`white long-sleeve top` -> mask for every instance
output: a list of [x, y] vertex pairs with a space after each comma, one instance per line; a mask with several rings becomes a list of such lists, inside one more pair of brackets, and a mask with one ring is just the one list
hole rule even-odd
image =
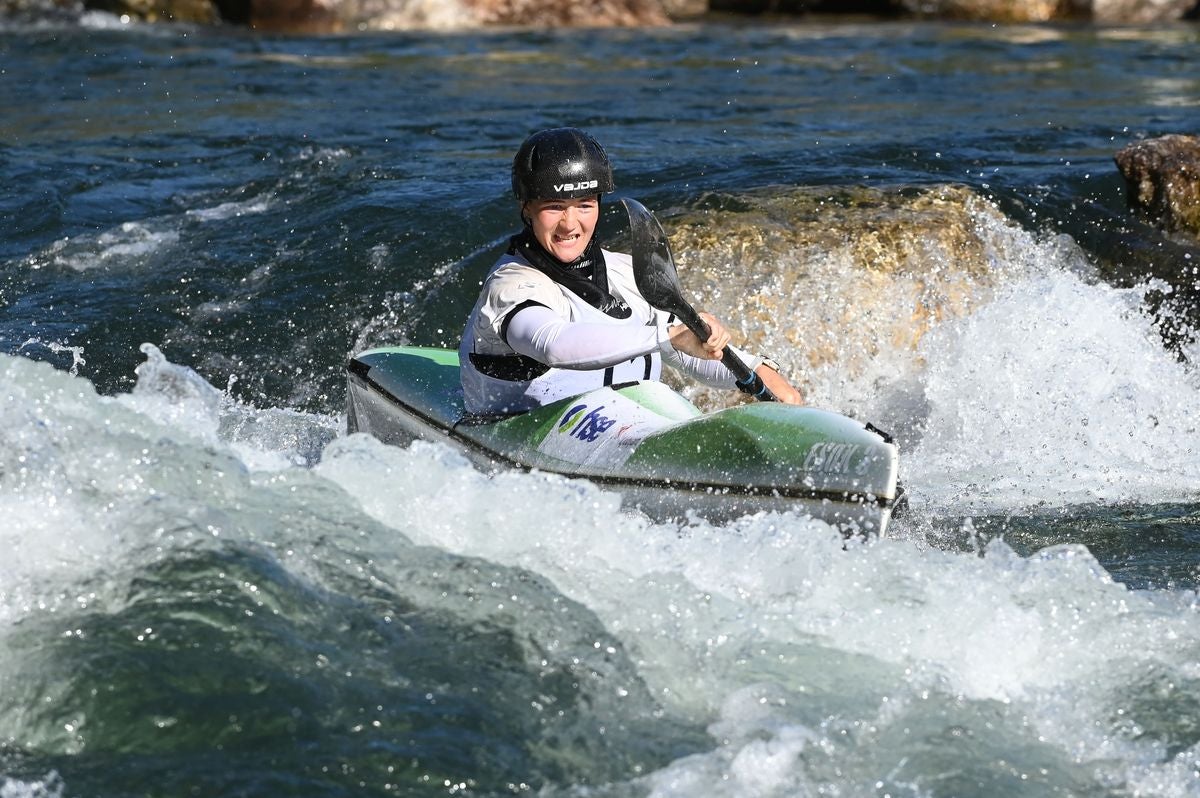
[[[663, 361], [711, 387], [736, 387], [732, 373], [718, 361], [696, 358], [673, 349], [667, 330], [672, 320], [668, 314], [651, 307], [636, 289], [630, 256], [604, 250], [610, 292], [624, 300], [632, 311], [626, 320], [608, 316], [513, 253], [502, 256], [494, 266], [467, 323], [459, 353], [466, 408], [471, 413], [507, 413], [523, 411], [608, 384], [660, 378]], [[753, 370], [762, 360], [737, 352]]]

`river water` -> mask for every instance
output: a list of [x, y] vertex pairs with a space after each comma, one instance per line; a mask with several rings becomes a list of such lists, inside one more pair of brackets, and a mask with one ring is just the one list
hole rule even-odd
[[[1200, 251], [1129, 216], [1112, 154], [1138, 138], [1200, 129], [1197, 27], [1103, 29], [915, 24], [696, 25], [664, 30], [269, 37], [238, 31], [136, 26], [95, 14], [77, 21], [15, 20], [0, 25], [0, 734], [0, 796], [216, 795], [879, 796], [1200, 796], [1200, 376], [1195, 342]], [[618, 511], [618, 498], [582, 483], [536, 474], [484, 475], [439, 446], [389, 447], [343, 432], [344, 364], [352, 351], [383, 342], [454, 345], [483, 273], [516, 222], [506, 171], [513, 149], [531, 129], [565, 123], [586, 127], [610, 146], [620, 192], [661, 210], [791, 188], [964, 186], [986, 203], [1006, 243], [988, 256], [1002, 281], [902, 350], [873, 349], [865, 377], [842, 381], [820, 371], [802, 378], [814, 404], [867, 409], [903, 434], [902, 473], [913, 500], [886, 539], [845, 544], [833, 529], [794, 514], [662, 526]], [[787, 314], [811, 315], [820, 295], [786, 294]], [[798, 265], [781, 258], [761, 266], [785, 276]], [[829, 284], [862, 278], [849, 266]]]

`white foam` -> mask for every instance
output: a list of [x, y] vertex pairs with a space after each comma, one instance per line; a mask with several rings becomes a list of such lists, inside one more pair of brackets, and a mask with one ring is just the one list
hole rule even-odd
[[324, 445], [335, 437], [344, 424], [340, 417], [303, 413], [282, 408], [258, 409], [236, 400], [228, 391], [218, 390], [189, 368], [171, 363], [156, 346], [146, 343], [140, 348], [148, 359], [137, 367], [138, 382], [131, 394], [120, 397], [120, 401], [157, 422], [212, 446], [228, 447], [251, 471], [274, 470], [315, 463]]
[[225, 202], [209, 208], [190, 209], [185, 213], [188, 218], [204, 222], [219, 221], [264, 213], [272, 207], [269, 198], [262, 197], [239, 202]]
[[179, 243], [179, 232], [168, 224], [148, 221], [144, 222], [126, 222], [94, 236], [82, 236], [57, 240], [43, 251], [30, 256], [27, 261], [31, 268], [65, 268], [80, 272], [117, 265], [127, 268], [137, 267]]
[[34, 347], [40, 347], [56, 354], [69, 353], [71, 357], [71, 364], [68, 368], [69, 374], [76, 375], [80, 366], [87, 364], [84, 355], [84, 347], [64, 344], [54, 341], [44, 341], [38, 338], [29, 338], [18, 347], [17, 351], [22, 353]]
[[96, 10], [89, 10], [81, 14], [78, 21], [81, 28], [96, 30], [111, 30], [128, 29], [132, 27], [145, 27], [145, 23], [140, 23], [127, 15], [119, 15], [108, 12]]
[[28, 781], [6, 777], [0, 774], [0, 798], [60, 798], [64, 793], [65, 786], [60, 776], [54, 771], [41, 780]]
[[47, 364], [0, 355], [0, 383], [6, 386], [0, 397], [0, 519], [0, 549], [6, 552], [0, 563], [0, 618], [36, 607], [52, 607], [65, 599], [47, 584], [60, 586], [105, 571], [104, 564], [120, 544], [106, 523], [117, 511], [111, 497], [133, 489], [144, 478], [143, 467], [127, 444], [141, 439], [144, 422], [119, 407], [115, 401], [98, 396], [89, 382], [56, 370]]
[[[531, 569], [595, 612], [635, 659], [652, 693], [666, 705], [693, 718], [710, 718], [717, 749], [677, 761], [645, 781], [652, 795], [768, 795], [812, 792], [823, 782], [811, 768], [814, 757], [846, 770], [847, 785], [872, 786], [881, 766], [857, 739], [867, 729], [898, 736], [906, 724], [971, 724], [987, 705], [1010, 707], [1026, 721], [1006, 730], [1066, 762], [1115, 762], [1114, 772], [1125, 779], [1124, 764], [1167, 766], [1161, 745], [1112, 732], [1108, 722], [1123, 686], [1134, 684], [1151, 664], [1184, 679], [1200, 654], [1200, 614], [1193, 594], [1133, 590], [1113, 581], [1086, 548], [1064, 544], [1024, 559], [996, 540], [979, 555], [923, 549], [909, 541], [888, 540], [844, 546], [840, 536], [817, 522], [784, 514], [748, 518], [730, 527], [660, 525], [618, 513], [615, 498], [586, 484], [541, 475], [504, 473], [488, 478], [444, 447], [420, 443], [401, 450], [358, 435], [333, 442], [316, 470], [358, 499], [371, 515], [417, 542]], [[831, 727], [821, 725], [820, 707], [841, 719]], [[843, 737], [842, 723], [858, 731]], [[892, 785], [907, 777], [900, 768]]]
[[[170, 215], [122, 223], [96, 234], [76, 236], [57, 240], [41, 251], [28, 256], [27, 263], [32, 269], [61, 268], [84, 272], [99, 268], [115, 268], [136, 269], [154, 263], [173, 252], [180, 245], [183, 220], [206, 224], [265, 213], [273, 207], [270, 194], [241, 201], [220, 203], [214, 206], [187, 210], [181, 215]], [[313, 156], [301, 155], [301, 161]]]
[[99, 396], [88, 381], [22, 357], [0, 356], [0, 468], [0, 569], [0, 619], [79, 602], [63, 587], [113, 570], [105, 565], [147, 542], [130, 531], [154, 524], [161, 513], [165, 530], [173, 524], [203, 530], [201, 519], [214, 512], [206, 505], [235, 485], [235, 490], [249, 490], [253, 475], [310, 465], [339, 428], [341, 420], [278, 409], [259, 411], [237, 402], [186, 368], [171, 363], [153, 346], [146, 345], [147, 361], [138, 369], [139, 381], [133, 393], [112, 398]]
[[[1169, 755], [1160, 733], [1139, 735], [1112, 722], [1148, 671], [1180, 686], [1200, 677], [1200, 605], [1189, 591], [1135, 591], [1115, 582], [1082, 546], [1059, 546], [1022, 558], [1000, 540], [978, 553], [943, 552], [900, 539], [848, 544], [829, 526], [792, 514], [759, 515], [725, 527], [657, 524], [620, 512], [618, 498], [588, 483], [535, 473], [483, 474], [446, 447], [424, 443], [398, 449], [359, 434], [329, 441], [333, 420], [249, 409], [148, 345], [133, 394], [100, 398], [86, 381], [24, 359], [0, 356], [6, 390], [0, 397], [0, 547], [15, 554], [0, 562], [0, 621], [91, 599], [71, 591], [129, 567], [132, 556], [148, 547], [188, 546], [233, 534], [290, 550], [331, 535], [379, 568], [390, 567], [398, 538], [530, 570], [596, 615], [627, 651], [657, 702], [693, 722], [707, 723], [717, 745], [646, 776], [639, 788], [661, 796], [693, 794], [756, 796], [812, 793], [836, 783], [853, 792], [870, 792], [881, 778], [894, 787], [913, 775], [896, 762], [922, 748], [905, 729], [963, 727], [999, 750], [1035, 747], [1060, 769], [1078, 766], [1164, 795], [1183, 794], [1194, 781], [1183, 753]], [[1137, 299], [1060, 276], [1020, 282], [973, 318], [978, 325], [999, 324], [1009, 306], [1047, 298], [1028, 324], [1054, 324], [1058, 307], [1126, 308]], [[1154, 359], [1148, 366], [1164, 396], [1136, 394], [1133, 401], [1172, 405], [1170, 393], [1191, 385], [1160, 379], [1174, 368]], [[958, 379], [978, 387], [985, 373], [966, 378], [950, 356], [932, 359], [931, 388]], [[1141, 353], [1135, 312], [1108, 319], [1120, 347]], [[986, 340], [964, 325], [941, 351], [977, 352]], [[961, 449], [961, 435], [929, 438], [934, 462]], [[354, 515], [354, 501], [380, 524], [336, 523]], [[1082, 369], [1062, 385], [1090, 384], [1094, 370]], [[1150, 436], [1132, 445], [1154, 453], [1163, 442]], [[948, 401], [933, 389], [931, 405], [939, 414]], [[1049, 343], [1031, 356], [1055, 361]], [[985, 749], [974, 767], [990, 767]]]
[[992, 301], [967, 318], [950, 322], [931, 332], [921, 346], [927, 365], [923, 383], [928, 412], [920, 445], [905, 458], [905, 474], [917, 499], [962, 504], [972, 510], [1095, 502], [1190, 500], [1200, 496], [1200, 380], [1194, 367], [1166, 352], [1152, 321], [1142, 309], [1147, 286], [1125, 290], [1088, 283], [1071, 273], [1052, 270], [1004, 286]]

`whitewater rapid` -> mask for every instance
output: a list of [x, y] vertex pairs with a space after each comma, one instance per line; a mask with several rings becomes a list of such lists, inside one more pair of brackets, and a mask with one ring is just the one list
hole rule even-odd
[[[923, 795], [946, 742], [967, 745], [953, 767], [994, 787], [1035, 779], [1068, 792], [1093, 783], [1124, 784], [1147, 795], [1184, 796], [1200, 790], [1193, 762], [1200, 753], [1167, 706], [1200, 700], [1200, 602], [1190, 589], [1136, 590], [1114, 580], [1084, 545], [1061, 543], [1021, 557], [1001, 538], [979, 541], [976, 551], [938, 548], [935, 521], [969, 531], [975, 514], [1039, 512], [1081, 504], [1195, 502], [1200, 494], [1200, 384], [1192, 361], [1165, 352], [1142, 302], [1148, 286], [1116, 290], [1068, 269], [1048, 268], [1009, 281], [975, 312], [931, 331], [918, 354], [921, 414], [916, 446], [902, 454], [902, 472], [913, 502], [888, 539], [849, 543], [825, 524], [791, 514], [761, 515], [718, 528], [701, 521], [664, 526], [620, 511], [618, 498], [585, 482], [534, 473], [483, 474], [446, 448], [419, 442], [404, 450], [342, 432], [342, 418], [244, 405], [148, 344], [131, 393], [100, 397], [85, 379], [20, 357], [0, 356], [0, 518], [0, 637], [10, 638], [33, 620], [124, 607], [141, 570], [189, 551], [251, 545], [294, 579], [336, 591], [330, 572], [402, 579], [406, 557], [419, 550], [489, 562], [533, 585], [537, 608], [493, 579], [480, 612], [518, 631], [533, 623], [549, 657], [622, 656], [645, 693], [624, 686], [606, 697], [617, 705], [636, 700], [664, 716], [704, 726], [713, 744], [636, 778], [639, 789], [656, 796], [809, 794], [832, 782], [862, 795], [885, 769], [890, 783]], [[0, 738], [38, 737], [45, 746], [86, 747], [86, 727], [24, 729], [10, 714]], [[581, 611], [605, 631], [562, 637], [554, 628]], [[54, 786], [52, 780], [9, 783], [5, 795]], [[21, 681], [24, 666], [9, 655], [0, 678]], [[447, 578], [447, 590], [475, 590], [466, 576]]]

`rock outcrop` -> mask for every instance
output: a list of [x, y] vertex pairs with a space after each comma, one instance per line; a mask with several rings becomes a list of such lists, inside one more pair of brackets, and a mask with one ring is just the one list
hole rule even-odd
[[[499, 26], [578, 27], [647, 26], [669, 24], [672, 20], [695, 19], [711, 12], [798, 14], [867, 14], [882, 17], [910, 17], [1022, 23], [1075, 19], [1111, 24], [1165, 22], [1200, 14], [1200, 0], [82, 0], [85, 7], [148, 20], [171, 20], [203, 23], [221, 20], [263, 29], [306, 32], [354, 30], [473, 29]], [[26, 0], [0, 0], [0, 9], [20, 9]]]
[[660, 0], [591, 0], [565, 3], [560, 0], [458, 0], [479, 23], [485, 25], [552, 27], [625, 27], [668, 24], [671, 20], [664, 11]]
[[923, 17], [935, 17], [941, 19], [953, 19], [1011, 23], [1046, 22], [1061, 17], [1061, 0], [899, 0], [901, 7], [910, 14]]
[[1129, 205], [1134, 210], [1169, 232], [1181, 232], [1200, 237], [1200, 137], [1189, 135], [1169, 135], [1131, 145], [1116, 153], [1115, 160], [1126, 182]]
[[332, 32], [342, 30], [347, 27], [340, 15], [340, 4], [335, 0], [214, 0], [225, 4], [222, 13], [226, 20], [230, 18], [228, 8], [233, 2], [242, 2], [246, 6], [235, 11], [239, 17], [243, 16], [249, 25], [259, 30], [289, 32]]
[[913, 16], [921, 18], [951, 19], [1005, 23], [1032, 23], [1069, 20], [1082, 20], [1110, 24], [1142, 24], [1178, 20], [1200, 12], [1200, 4], [1195, 0], [710, 0], [710, 10], [741, 13], [808, 14], [828, 13], [833, 14], [860, 13], [884, 16]]
[[[686, 209], [663, 209], [657, 214], [668, 230], [681, 279], [697, 307], [714, 312], [749, 350], [772, 355], [807, 388], [824, 379], [870, 381], [875, 371], [884, 367], [893, 375], [917, 355], [918, 342], [937, 320], [965, 315], [1007, 278], [1004, 269], [1023, 262], [1028, 241], [997, 208], [962, 185], [885, 189], [852, 186], [779, 188], [738, 194], [708, 194]], [[708, 408], [730, 403], [730, 395], [678, 381], [677, 387]], [[616, 241], [615, 248], [627, 250], [627, 242]]]
[[210, 0], [86, 0], [85, 7], [92, 10], [104, 11], [118, 15], [126, 15], [133, 18], [150, 22], [180, 22], [200, 24], [211, 24], [220, 21], [218, 7]]
[[1090, 8], [1089, 18], [1096, 22], [1110, 24], [1145, 24], [1178, 20], [1194, 14], [1200, 9], [1200, 4], [1193, 0], [1083, 0]]
[[1000, 22], [1044, 22], [1060, 20], [1078, 19], [1107, 24], [1141, 24], [1180, 20], [1197, 8], [1197, 0], [900, 0], [906, 11], [915, 15]]
[[660, 0], [574, 0], [568, 3], [557, 0], [243, 0], [251, 5], [251, 24], [256, 27], [277, 27], [275, 21], [285, 24], [291, 19], [303, 16], [307, 8], [313, 11], [310, 17], [315, 23], [339, 30], [393, 30], [416, 29], [449, 30], [510, 26], [523, 26], [541, 28], [568, 27], [625, 27], [669, 24], [671, 20], [664, 11]]
[[222, 20], [271, 31], [332, 32], [351, 30], [466, 30], [500, 26], [559, 27], [606, 27], [663, 25], [671, 23], [666, 7], [683, 16], [693, 16], [707, 9], [697, 9], [696, 0], [487, 0], [84, 0], [85, 7], [150, 21], [167, 20], [207, 23]]

